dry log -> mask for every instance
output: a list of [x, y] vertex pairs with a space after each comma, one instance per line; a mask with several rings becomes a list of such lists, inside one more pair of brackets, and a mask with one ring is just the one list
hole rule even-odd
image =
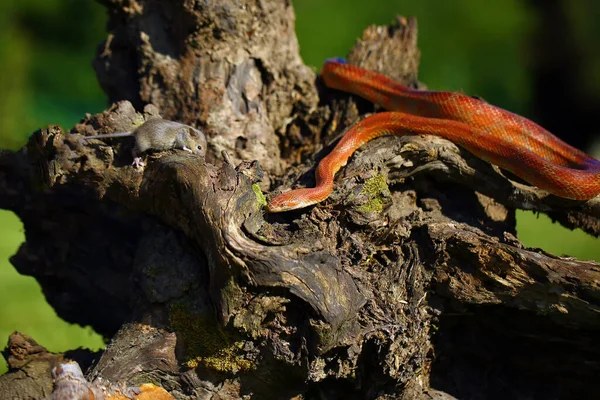
[[[376, 110], [364, 100], [327, 90], [300, 59], [293, 27], [293, 9], [287, 0], [258, 0], [246, 2], [132, 1], [103, 0], [111, 16], [109, 36], [95, 60], [97, 74], [114, 104], [106, 112], [86, 118], [68, 133], [54, 126], [36, 132], [22, 151], [0, 153], [0, 207], [15, 211], [24, 222], [27, 241], [11, 261], [20, 272], [37, 278], [50, 304], [64, 320], [91, 326], [112, 342], [86, 370], [89, 382], [101, 380], [135, 386], [149, 382], [162, 386], [176, 398], [338, 399], [563, 398], [582, 397], [599, 389], [600, 349], [595, 339], [600, 329], [600, 265], [525, 248], [515, 236], [514, 208], [534, 209], [566, 225], [600, 235], [599, 201], [577, 202], [556, 198], [521, 183], [445, 140], [431, 137], [381, 138], [365, 146], [339, 175], [334, 195], [319, 207], [272, 216], [264, 212], [264, 192], [312, 182], [311, 165], [326, 153], [337, 136], [360, 116]], [[207, 158], [177, 150], [149, 155], [144, 170], [130, 166], [130, 140], [81, 143], [80, 136], [121, 129], [156, 115], [199, 126], [209, 137]], [[416, 20], [400, 18], [391, 27], [368, 27], [347, 58], [351, 61], [419, 88]], [[11, 364], [12, 370], [0, 379], [0, 395], [14, 392], [14, 378], [24, 367]]]

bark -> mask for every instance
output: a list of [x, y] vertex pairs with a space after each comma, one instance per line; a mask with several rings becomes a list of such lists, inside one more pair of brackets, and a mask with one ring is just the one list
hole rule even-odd
[[[197, 125], [207, 133], [209, 146], [206, 158], [180, 151], [151, 154], [143, 171], [132, 167], [129, 140], [81, 142], [79, 138], [53, 126], [34, 133], [24, 150], [0, 153], [0, 206], [15, 211], [25, 223], [27, 241], [11, 261], [21, 273], [37, 277], [49, 302], [64, 320], [93, 327], [111, 342], [92, 362], [67, 355], [55, 356], [80, 362], [91, 384], [110, 382], [136, 386], [148, 381], [163, 387], [177, 399], [294, 398], [436, 399], [465, 398], [572, 398], [598, 390], [600, 317], [600, 265], [525, 248], [515, 236], [514, 208], [524, 208], [546, 213], [560, 223], [600, 235], [600, 201], [577, 202], [560, 199], [507, 178], [503, 172], [443, 139], [428, 137], [381, 138], [365, 146], [339, 174], [334, 194], [322, 206], [273, 216], [263, 212], [264, 192], [312, 182], [312, 164], [327, 152], [335, 138], [361, 115], [375, 110], [366, 101], [326, 89], [299, 57], [290, 2], [278, 0], [257, 0], [248, 2], [134, 1], [103, 0], [111, 16], [108, 36], [94, 63], [101, 83], [115, 104], [101, 115], [89, 116], [69, 132], [86, 135], [131, 127], [132, 122], [156, 115]], [[348, 56], [349, 61], [417, 87], [418, 56], [416, 20], [400, 18], [390, 27], [368, 27]], [[23, 361], [10, 363], [11, 371], [0, 379], [0, 394], [15, 394], [16, 376], [32, 361], [28, 352], [21, 352]], [[47, 370], [33, 380], [46, 389], [51, 382]], [[10, 345], [4, 355], [13, 357], [19, 347]]]

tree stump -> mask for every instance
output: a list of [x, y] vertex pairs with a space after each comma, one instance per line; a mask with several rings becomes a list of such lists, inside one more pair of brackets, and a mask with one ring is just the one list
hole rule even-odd
[[[53, 356], [29, 337], [14, 333], [4, 353], [12, 370], [0, 378], [0, 397], [22, 399], [51, 395], [50, 367], [73, 359], [84, 369], [89, 387], [116, 384], [138, 387], [145, 382], [164, 387], [175, 399], [319, 399], [584, 398], [600, 389], [600, 348], [596, 339], [600, 329], [600, 265], [525, 248], [515, 236], [515, 207], [542, 212], [569, 228], [578, 227], [597, 237], [600, 233], [600, 198], [584, 202], [556, 198], [529, 186], [444, 139], [423, 136], [380, 138], [363, 147], [337, 176], [334, 194], [326, 202], [308, 209], [275, 215], [264, 212], [265, 196], [293, 185], [313, 185], [313, 167], [343, 132], [365, 114], [378, 111], [370, 103], [347, 94], [329, 90], [299, 57], [292, 5], [287, 1], [271, 0], [203, 2], [101, 0], [110, 13], [109, 34], [93, 62], [101, 83], [114, 105], [101, 114], [86, 117], [68, 133], [56, 125], [37, 131], [21, 151], [0, 153], [0, 207], [15, 211], [25, 225], [26, 241], [11, 261], [20, 273], [36, 277], [48, 301], [65, 321], [91, 326], [110, 341], [106, 350], [95, 355], [80, 351]], [[348, 61], [418, 88], [417, 21], [400, 17], [391, 26], [367, 28], [348, 56]], [[157, 115], [200, 127], [209, 137], [206, 158], [176, 150], [148, 155], [144, 170], [130, 166], [132, 141], [125, 139], [80, 141], [81, 136], [123, 130]], [[23, 372], [39, 364], [36, 374]], [[19, 390], [25, 381], [30, 391]]]

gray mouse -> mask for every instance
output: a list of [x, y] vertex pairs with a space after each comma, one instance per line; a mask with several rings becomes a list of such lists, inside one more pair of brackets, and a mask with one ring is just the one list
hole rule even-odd
[[135, 144], [132, 151], [133, 159], [133, 165], [136, 167], [143, 167], [144, 163], [139, 155], [149, 150], [161, 151], [175, 148], [184, 150], [201, 155], [205, 155], [206, 143], [206, 139], [203, 132], [190, 126], [181, 123], [158, 118], [154, 118], [146, 121], [132, 132], [124, 132], [103, 134], [92, 136], [84, 136], [83, 140], [93, 139], [112, 138], [133, 136], [135, 139]]

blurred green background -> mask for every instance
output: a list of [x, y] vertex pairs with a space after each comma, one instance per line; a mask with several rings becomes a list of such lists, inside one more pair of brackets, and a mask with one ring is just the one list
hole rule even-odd
[[[389, 24], [396, 14], [418, 17], [420, 47], [422, 54], [420, 79], [434, 90], [462, 90], [469, 94], [481, 96], [492, 103], [532, 118], [536, 107], [533, 85], [538, 76], [533, 73], [537, 54], [531, 40], [543, 27], [544, 15], [538, 10], [543, 1], [497, 0], [453, 0], [375, 0], [367, 3], [357, 0], [298, 0], [294, 2], [297, 16], [297, 29], [302, 55], [306, 63], [318, 68], [326, 58], [345, 55], [367, 24]], [[57, 123], [69, 128], [87, 113], [98, 113], [106, 107], [106, 99], [96, 81], [91, 62], [97, 46], [105, 36], [104, 29], [107, 19], [103, 7], [93, 1], [69, 0], [4, 0], [0, 6], [0, 148], [19, 149], [33, 131], [50, 123]], [[71, 325], [59, 319], [45, 301], [38, 284], [31, 278], [18, 275], [8, 260], [24, 239], [23, 227], [13, 213], [0, 211], [0, 344], [14, 329], [27, 333], [52, 351], [62, 351], [80, 346], [96, 349], [103, 346], [101, 338], [89, 329]], [[563, 2], [548, 0], [548, 4], [563, 7], [569, 37], [576, 46], [579, 63], [577, 70], [588, 93], [598, 95], [600, 90], [600, 33], [597, 22], [600, 16], [593, 1]], [[600, 241], [579, 231], [570, 231], [550, 222], [547, 217], [518, 212], [518, 233], [525, 245], [542, 248], [549, 252], [600, 261]], [[0, 374], [6, 370], [6, 364], [0, 360]]]

